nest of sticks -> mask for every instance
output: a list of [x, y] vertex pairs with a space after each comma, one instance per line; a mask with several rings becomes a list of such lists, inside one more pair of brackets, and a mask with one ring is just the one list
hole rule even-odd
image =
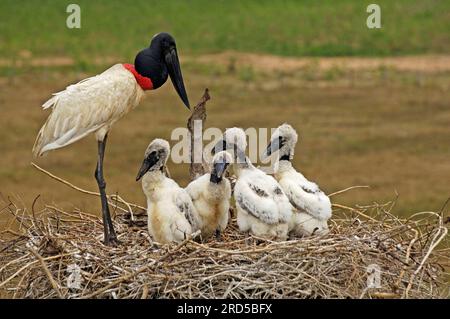
[[[17, 298], [447, 298], [449, 294], [443, 264], [448, 258], [447, 228], [442, 214], [430, 212], [417, 213], [408, 219], [402, 219], [390, 213], [394, 203], [352, 207], [334, 204], [333, 217], [330, 221], [330, 233], [326, 235], [276, 242], [240, 233], [233, 218], [221, 238], [201, 242], [197, 233], [178, 244], [162, 245], [155, 242], [148, 236], [145, 209], [127, 202], [117, 195], [108, 197], [116, 213], [114, 222], [121, 244], [117, 248], [102, 245], [103, 227], [100, 217], [78, 210], [69, 212], [48, 204], [37, 211], [34, 206], [29, 210], [10, 201], [0, 213], [12, 215], [11, 227], [0, 233], [0, 295]], [[58, 179], [69, 186], [92, 195], [97, 194], [83, 190], [65, 181]]]

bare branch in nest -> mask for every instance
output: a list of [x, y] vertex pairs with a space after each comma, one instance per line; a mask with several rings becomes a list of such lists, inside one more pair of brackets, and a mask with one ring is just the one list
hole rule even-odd
[[203, 133], [203, 128], [205, 123], [206, 117], [206, 102], [210, 99], [209, 90], [207, 87], [202, 97], [198, 103], [194, 108], [191, 115], [188, 120], [187, 125], [190, 135], [190, 167], [189, 171], [190, 179], [193, 180], [204, 174], [208, 169], [207, 163], [204, 160], [202, 152], [203, 152], [203, 143], [202, 139]]
[[[132, 208], [137, 208], [146, 212], [146, 208], [138, 205], [127, 202], [117, 194], [113, 194], [111, 195], [107, 195], [109, 205], [122, 211], [123, 212], [127, 212], [133, 215]], [[32, 162], [31, 165], [38, 170], [43, 173], [55, 180], [75, 190], [84, 194], [95, 196], [100, 196], [99, 192], [89, 191], [81, 188], [49, 172], [38, 165]], [[123, 204], [126, 208], [121, 207], [117, 205], [117, 202]]]
[[29, 250], [39, 261], [44, 271], [57, 295], [60, 299], [63, 298], [63, 297], [58, 287], [58, 285], [52, 275], [45, 263], [44, 259], [40, 256], [38, 252], [31, 248], [29, 248]]
[[370, 186], [364, 185], [362, 186], [352, 186], [342, 190], [340, 190], [336, 192], [328, 194], [329, 198], [330, 197], [347, 192], [347, 191], [359, 188], [370, 188]]

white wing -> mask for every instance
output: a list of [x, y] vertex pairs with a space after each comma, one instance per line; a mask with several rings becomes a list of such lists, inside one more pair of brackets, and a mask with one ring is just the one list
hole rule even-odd
[[287, 222], [290, 217], [292, 212], [292, 208], [288, 200], [278, 184], [272, 177], [267, 175], [260, 171], [255, 170], [238, 179], [235, 186], [234, 194], [237, 204], [248, 213], [268, 224], [275, 224], [281, 222]]
[[188, 235], [192, 234], [192, 228], [188, 221], [180, 216], [180, 217], [175, 219], [173, 223], [170, 226], [171, 231], [174, 238], [176, 242], [181, 242], [181, 241], [186, 239]]
[[116, 64], [101, 74], [84, 80], [76, 84], [68, 86], [65, 90], [57, 93], [43, 105], [43, 109], [52, 108], [52, 112], [38, 134], [33, 150], [34, 156], [39, 156], [48, 151], [66, 146], [77, 141], [85, 136], [102, 128], [109, 128], [116, 121], [138, 104], [143, 94], [133, 75], [120, 64]]
[[293, 206], [298, 209], [305, 212], [314, 217], [320, 220], [326, 220], [330, 218], [332, 213], [330, 200], [328, 196], [320, 190], [317, 184], [309, 181], [300, 173], [297, 172], [289, 176], [285, 176], [280, 182], [283, 189]]
[[185, 189], [190, 196], [193, 201], [197, 200], [201, 197], [202, 191], [206, 187], [206, 183], [210, 181], [204, 179], [208, 178], [209, 177], [205, 175], [201, 176], [198, 178], [189, 183], [187, 187]]
[[199, 224], [198, 215], [195, 208], [189, 195], [185, 190], [180, 188], [179, 191], [176, 192], [175, 197], [175, 203], [179, 210], [185, 217], [186, 219], [192, 227], [192, 228], [195, 232], [199, 227]]
[[293, 207], [290, 202], [289, 199], [283, 191], [281, 187], [276, 181], [274, 178], [273, 180], [276, 184], [273, 189], [274, 195], [274, 200], [276, 203], [278, 207], [280, 216], [280, 221], [286, 223], [284, 222], [289, 222], [292, 216], [293, 211]]

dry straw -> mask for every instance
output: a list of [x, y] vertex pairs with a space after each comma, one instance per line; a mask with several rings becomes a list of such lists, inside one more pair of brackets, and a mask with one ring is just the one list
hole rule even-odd
[[[69, 212], [47, 204], [37, 212], [34, 203], [31, 212], [8, 199], [0, 214], [11, 214], [10, 227], [0, 233], [0, 295], [17, 298], [317, 298], [444, 298], [449, 295], [443, 264], [448, 262], [448, 246], [442, 242], [447, 233], [442, 214], [431, 212], [418, 213], [407, 219], [401, 219], [390, 213], [394, 203], [351, 208], [335, 203], [330, 235], [276, 242], [239, 233], [233, 220], [221, 238], [202, 243], [196, 234], [180, 244], [162, 245], [152, 241], [147, 232], [145, 213], [140, 207], [113, 195], [109, 197], [110, 203], [116, 209], [115, 226], [122, 244], [114, 248], [102, 245], [103, 230], [100, 218], [79, 210]], [[49, 176], [81, 192], [93, 195], [97, 194], [79, 188], [35, 166]], [[338, 195], [348, 189], [331, 195]]]

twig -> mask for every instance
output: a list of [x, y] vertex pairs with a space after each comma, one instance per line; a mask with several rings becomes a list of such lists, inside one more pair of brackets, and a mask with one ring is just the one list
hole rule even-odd
[[36, 226], [41, 233], [42, 234], [44, 234], [36, 218], [35, 209], [35, 205], [37, 201], [41, 195], [40, 194], [36, 196], [33, 201], [32, 206], [32, 214], [34, 222], [35, 222]]
[[[448, 230], [446, 227], [441, 227], [438, 231], [434, 237], [432, 243], [417, 269], [415, 270], [410, 279], [407, 287], [404, 294], [405, 297], [408, 298], [409, 292], [412, 287], [415, 278], [419, 272], [422, 268], [431, 253], [447, 234]], [[439, 235], [441, 229], [443, 231], [440, 237]]]
[[59, 298], [61, 299], [64, 297], [63, 296], [60, 291], [57, 284], [49, 270], [45, 263], [44, 259], [33, 249], [31, 248], [29, 248], [29, 250], [39, 261], [43, 269], [51, 284], [53, 288], [56, 292]]
[[[81, 188], [55, 175], [42, 168], [36, 164], [32, 162], [31, 165], [38, 170], [59, 182], [73, 189], [85, 194], [99, 197], [100, 195], [98, 192], [90, 191]], [[110, 199], [114, 199], [115, 198], [121, 202], [122, 203], [128, 206], [138, 208], [143, 210], [147, 209], [143, 207], [136, 204], [129, 203], [124, 200], [119, 196], [113, 195], [108, 195], [106, 196]], [[114, 203], [109, 202], [110, 204], [114, 206]]]
[[359, 215], [376, 222], [380, 222], [379, 221], [365, 214], [358, 210], [351, 207], [346, 206], [344, 205], [333, 203], [332, 206], [335, 207], [351, 211], [358, 214]]
[[147, 283], [146, 285], [145, 283], [142, 290], [142, 293], [140, 299], [147, 299], [149, 290], [148, 287]]
[[328, 194], [328, 197], [331, 197], [339, 194], [344, 193], [350, 190], [360, 188], [370, 188], [370, 186], [366, 186], [368, 185], [364, 186], [352, 186], [342, 190], [337, 191], [333, 193]]

